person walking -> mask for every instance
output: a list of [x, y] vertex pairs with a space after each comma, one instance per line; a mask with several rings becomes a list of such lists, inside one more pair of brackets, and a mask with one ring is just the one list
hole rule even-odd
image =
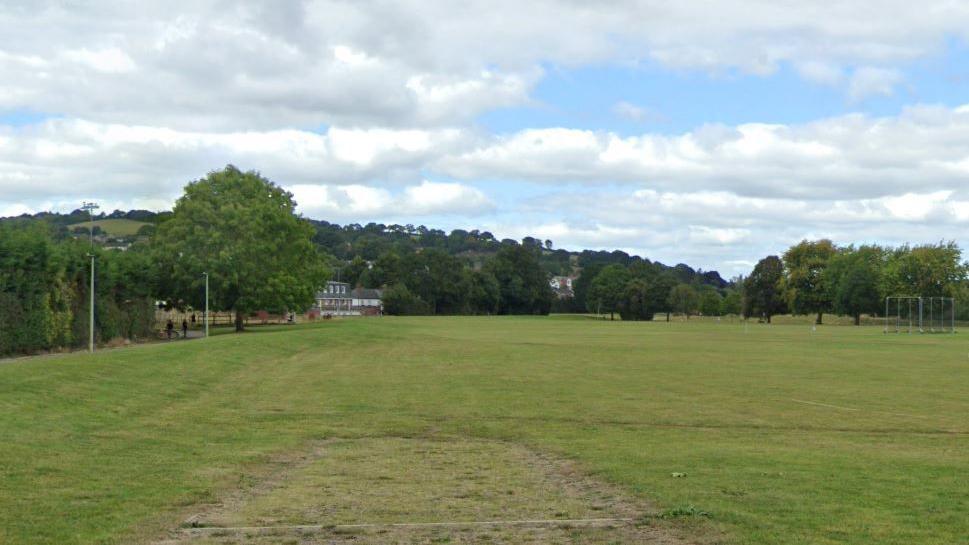
[[182, 326], [182, 335], [183, 339], [187, 338], [188, 328], [188, 323], [187, 319], [183, 319]]
[[174, 329], [174, 325], [172, 319], [168, 319], [166, 326], [167, 337], [170, 341], [171, 340], [173, 333]]

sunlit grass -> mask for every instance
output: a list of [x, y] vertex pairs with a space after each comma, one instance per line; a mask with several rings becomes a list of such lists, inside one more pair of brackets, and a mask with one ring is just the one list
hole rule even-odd
[[0, 543], [115, 543], [154, 538], [177, 525], [190, 505], [211, 500], [222, 490], [238, 486], [245, 469], [264, 463], [273, 453], [298, 450], [318, 439], [437, 433], [506, 440], [577, 460], [586, 470], [673, 510], [694, 506], [737, 543], [958, 543], [969, 534], [969, 440], [969, 354], [962, 335], [884, 335], [878, 327], [762, 325], [706, 320], [641, 323], [552, 318], [385, 318], [260, 328], [246, 334], [87, 354], [19, 360], [0, 367]]

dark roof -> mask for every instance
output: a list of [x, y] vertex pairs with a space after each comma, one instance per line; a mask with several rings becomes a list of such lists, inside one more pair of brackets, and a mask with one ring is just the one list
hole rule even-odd
[[351, 294], [353, 298], [362, 299], [380, 299], [382, 294], [381, 295], [381, 290], [376, 289], [360, 288], [356, 288], [352, 290]]

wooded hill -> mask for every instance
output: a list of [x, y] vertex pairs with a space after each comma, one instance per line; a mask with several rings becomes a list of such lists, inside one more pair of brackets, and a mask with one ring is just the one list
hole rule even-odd
[[[313, 241], [335, 259], [333, 265], [340, 270], [341, 280], [355, 284], [363, 280], [360, 259], [365, 267], [386, 253], [393, 252], [402, 255], [427, 249], [436, 249], [466, 260], [477, 269], [503, 246], [521, 245], [539, 250], [541, 267], [550, 275], [579, 277], [583, 268], [595, 265], [619, 264], [627, 267], [636, 263], [644, 263], [671, 274], [678, 282], [710, 286], [718, 290], [726, 289], [730, 283], [716, 271], [696, 270], [683, 263], [671, 266], [618, 250], [611, 251], [589, 250], [575, 251], [555, 248], [551, 240], [526, 237], [519, 241], [508, 238], [498, 239], [489, 231], [456, 229], [449, 232], [424, 226], [372, 223], [364, 225], [356, 223], [341, 225], [323, 220], [308, 219], [317, 231]], [[96, 235], [100, 244], [130, 244], [153, 234], [154, 227], [170, 218], [171, 212], [154, 212], [146, 210], [116, 211], [94, 215]], [[27, 223], [43, 221], [51, 227], [56, 239], [64, 239], [88, 234], [89, 216], [82, 210], [75, 210], [67, 214], [47, 212], [0, 219], [4, 223]], [[137, 233], [115, 233], [99, 226], [105, 224], [105, 220], [128, 220], [145, 224]]]

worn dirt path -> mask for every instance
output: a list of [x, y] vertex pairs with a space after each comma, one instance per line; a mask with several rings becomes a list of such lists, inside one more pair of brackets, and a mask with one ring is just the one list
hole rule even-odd
[[658, 518], [656, 508], [624, 491], [583, 474], [574, 464], [509, 443], [458, 438], [383, 438], [337, 439], [317, 443], [299, 455], [278, 458], [251, 486], [228, 493], [218, 504], [201, 506], [178, 528], [174, 528], [155, 545], [298, 544], [401, 543], [488, 543], [597, 544], [632, 543], [675, 545], [691, 544], [675, 526]]

